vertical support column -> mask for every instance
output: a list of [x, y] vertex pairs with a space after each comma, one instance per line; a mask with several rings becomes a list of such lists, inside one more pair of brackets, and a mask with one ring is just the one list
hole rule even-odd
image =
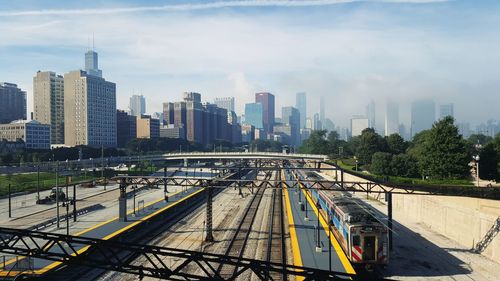
[[188, 167], [188, 159], [186, 158], [184, 158], [184, 167]]
[[206, 220], [206, 234], [205, 241], [208, 242], [213, 242], [214, 240], [212, 232], [212, 205], [213, 189], [211, 183], [212, 182], [209, 182], [207, 188], [207, 199]]
[[128, 221], [127, 220], [127, 206], [126, 189], [127, 185], [125, 177], [120, 180], [119, 190], [120, 188], [119, 201], [119, 221], [124, 222]]
[[343, 190], [344, 186], [344, 173], [343, 169], [340, 170], [341, 174], [341, 180], [340, 178], [341, 183], [341, 187]]
[[393, 193], [389, 192], [385, 195], [387, 195], [388, 213], [388, 217], [389, 239], [389, 250], [392, 251], [393, 247], [393, 231], [392, 233], [393, 228], [392, 211], [392, 194]]
[[76, 200], [77, 202], [76, 197], [77, 199], [76, 194], [76, 184], [74, 184], [73, 187], [73, 219], [75, 223], [77, 220], [77, 213]]
[[8, 213], [10, 219], [12, 216], [11, 199], [11, 185], [9, 182], [8, 189]]
[[167, 186], [167, 168], [165, 165], [164, 170], [164, 192], [165, 194], [168, 193]]

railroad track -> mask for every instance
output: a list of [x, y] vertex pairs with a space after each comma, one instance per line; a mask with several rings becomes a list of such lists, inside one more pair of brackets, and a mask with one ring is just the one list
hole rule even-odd
[[[286, 264], [286, 245], [284, 223], [283, 196], [281, 189], [274, 189], [272, 194], [271, 211], [269, 220], [268, 235], [266, 255], [266, 262], [273, 262], [282, 264]], [[288, 280], [285, 274], [274, 273], [270, 276], [272, 280]]]
[[[257, 212], [259, 206], [266, 188], [262, 186], [266, 183], [261, 182], [256, 191], [252, 199], [247, 206], [242, 218], [239, 223], [237, 228], [226, 250], [225, 255], [230, 256], [243, 257], [243, 255]], [[222, 278], [226, 279], [234, 275], [238, 268], [234, 266], [222, 265], [217, 270]], [[265, 180], [269, 179], [273, 175], [270, 173], [265, 175]]]

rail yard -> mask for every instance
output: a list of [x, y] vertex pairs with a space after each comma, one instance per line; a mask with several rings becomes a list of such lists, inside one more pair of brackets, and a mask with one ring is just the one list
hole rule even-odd
[[[385, 277], [386, 268], [391, 266], [391, 214], [384, 215], [379, 206], [372, 208], [369, 201], [357, 199], [355, 185], [348, 188], [337, 168], [322, 168], [318, 160], [286, 158], [277, 159], [253, 158], [246, 160], [211, 161], [206, 159], [191, 166], [185, 159], [183, 165], [172, 164], [145, 176], [120, 175], [113, 177], [107, 187], [99, 186], [90, 189], [75, 185], [61, 188], [69, 199], [43, 206], [30, 203], [14, 211], [14, 216], [3, 222], [0, 230], [2, 258], [0, 276], [7, 279], [74, 280], [155, 280], [159, 279], [182, 280], [315, 280], [380, 279]], [[328, 175], [328, 171], [335, 171], [335, 176]]]

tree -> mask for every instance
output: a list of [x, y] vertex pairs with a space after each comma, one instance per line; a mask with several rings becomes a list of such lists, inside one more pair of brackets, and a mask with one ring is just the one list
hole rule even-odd
[[416, 134], [413, 138], [409, 145], [408, 151], [408, 155], [412, 156], [415, 160], [416, 159], [419, 172], [420, 175], [428, 175], [427, 167], [420, 160], [424, 158], [426, 153], [426, 144], [429, 140], [430, 136], [430, 130], [425, 130]]
[[479, 171], [480, 179], [495, 180], [498, 178], [498, 157], [497, 152], [495, 149], [495, 145], [493, 142], [489, 142], [482, 148], [479, 154], [480, 158], [479, 165], [480, 166]]
[[393, 154], [400, 154], [405, 153], [407, 148], [408, 148], [408, 144], [399, 134], [395, 133], [394, 133], [385, 138], [388, 147], [388, 151]]
[[339, 133], [335, 131], [331, 131], [328, 135], [327, 139], [328, 143], [328, 154], [331, 154], [341, 156], [340, 153], [340, 148], [341, 146], [343, 151], [342, 154], [345, 154], [346, 147], [346, 143], [345, 141], [340, 139]]
[[465, 178], [470, 176], [468, 164], [470, 161], [470, 154], [468, 153], [466, 143], [458, 132], [458, 128], [454, 124], [454, 119], [448, 116], [435, 123], [429, 133], [426, 140], [421, 144], [423, 149], [420, 152], [418, 161], [425, 171], [425, 175], [431, 176], [433, 178]]
[[376, 152], [387, 152], [387, 145], [385, 141], [381, 136], [377, 134], [373, 128], [368, 128], [363, 130], [359, 138], [359, 144], [356, 150], [356, 155], [360, 163], [365, 164], [370, 164], [372, 159], [373, 154]]
[[390, 166], [391, 166], [391, 175], [403, 177], [414, 178], [419, 176], [417, 161], [414, 157], [408, 154], [399, 154], [397, 155], [393, 155]]
[[371, 164], [370, 167], [370, 171], [375, 174], [380, 175], [391, 175], [391, 166], [392, 154], [384, 152], [375, 152], [372, 156]]
[[467, 140], [470, 144], [475, 145], [477, 144], [484, 145], [491, 141], [493, 139], [489, 136], [487, 136], [483, 134], [471, 134]]
[[305, 140], [299, 150], [301, 153], [316, 154], [325, 154], [325, 155], [329, 154], [330, 150], [329, 149], [329, 143], [326, 139], [326, 135], [327, 131], [325, 130], [316, 130], [311, 133], [311, 134], [309, 138]]

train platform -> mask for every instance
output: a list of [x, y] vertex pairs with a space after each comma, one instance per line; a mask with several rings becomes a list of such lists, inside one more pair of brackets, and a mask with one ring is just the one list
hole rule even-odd
[[[174, 212], [188, 206], [189, 199], [200, 196], [204, 189], [199, 187], [191, 187], [168, 194], [168, 202], [163, 196], [148, 203], [138, 204], [135, 209], [129, 208], [127, 215], [127, 221], [120, 221], [117, 216], [105, 221], [101, 222], [72, 235], [107, 240], [115, 238], [127, 232], [135, 229], [143, 223], [151, 220], [157, 216], [166, 214], [169, 210]], [[19, 257], [13, 257], [9, 259], [0, 261], [0, 277], [14, 277], [21, 273], [27, 273], [37, 275], [42, 275], [54, 269], [59, 267], [61, 263], [42, 259]], [[89, 248], [83, 246], [74, 249], [80, 253], [84, 252]], [[58, 249], [59, 245], [48, 245], [45, 247], [54, 247], [52, 251], [62, 251], [62, 249]], [[63, 247], [68, 247], [64, 244]]]
[[[329, 232], [328, 223], [318, 211], [311, 198], [306, 198], [306, 193], [297, 188], [285, 190], [285, 202], [288, 215], [293, 256], [295, 265], [300, 266], [310, 267], [346, 273], [355, 274], [355, 271], [333, 234]], [[289, 184], [293, 184], [296, 180], [291, 173], [284, 173], [283, 177]], [[318, 233], [319, 235], [319, 244], [318, 241]]]

